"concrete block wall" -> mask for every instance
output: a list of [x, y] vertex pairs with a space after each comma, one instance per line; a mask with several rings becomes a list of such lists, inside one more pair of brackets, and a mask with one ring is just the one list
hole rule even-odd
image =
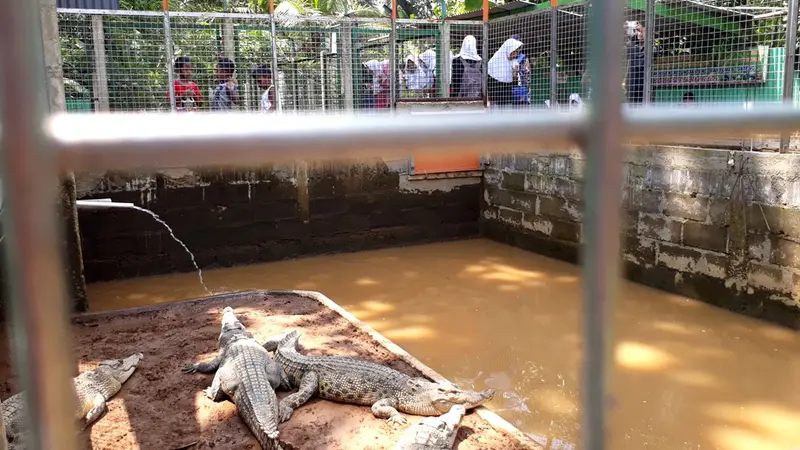
[[[194, 254], [200, 268], [231, 266], [318, 254], [361, 250], [477, 236], [481, 182], [480, 173], [453, 179], [408, 176], [407, 161], [361, 160], [273, 167], [203, 170], [185, 168], [133, 173], [76, 174], [78, 197], [82, 199], [111, 197], [114, 201], [134, 203], [157, 213]], [[164, 227], [142, 212], [116, 209], [79, 212], [85, 275], [88, 282], [193, 270], [190, 259], [182, 248], [172, 240]]]
[[[800, 329], [800, 156], [674, 147], [639, 147], [626, 156], [622, 194], [623, 213], [621, 234], [622, 254], [626, 276], [633, 281], [708, 302], [732, 310]], [[585, 160], [576, 149], [542, 156], [523, 154], [498, 155], [485, 160], [481, 223], [482, 235], [558, 259], [574, 262], [579, 260], [582, 235], [583, 196], [582, 189]]]

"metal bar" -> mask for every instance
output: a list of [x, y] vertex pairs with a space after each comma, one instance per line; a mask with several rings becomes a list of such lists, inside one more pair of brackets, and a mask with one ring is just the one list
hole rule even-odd
[[450, 48], [451, 50], [450, 29], [450, 24], [444, 21], [440, 24], [441, 34], [440, 64], [439, 75], [437, 82], [442, 86], [442, 98], [450, 98], [451, 71]]
[[171, 29], [170, 16], [168, 11], [164, 11], [163, 15], [164, 25], [165, 53], [167, 65], [167, 70], [168, 74], [170, 110], [176, 113], [177, 108], [174, 79], [175, 79], [173, 57], [174, 53], [173, 48], [173, 43], [171, 33]]
[[481, 54], [483, 66], [482, 87], [483, 98], [485, 106], [489, 107], [488, 79], [489, 43], [489, 23], [484, 21], [483, 25], [482, 48], [482, 54]]
[[276, 28], [274, 20], [270, 17], [271, 37], [271, 57], [272, 79], [275, 92], [275, 107], [278, 114], [282, 113], [282, 104], [279, 80], [278, 67], [277, 42]]
[[623, 41], [619, 28], [623, 21], [624, 0], [594, 0], [588, 6], [588, 28], [587, 37], [591, 85], [593, 97], [585, 143], [587, 154], [584, 194], [585, 201], [583, 281], [583, 416], [583, 447], [587, 450], [602, 450], [612, 447], [607, 443], [606, 417], [613, 367], [611, 352], [613, 347], [612, 324], [613, 302], [617, 295], [620, 269], [619, 244], [623, 152], [621, 141], [623, 126], [621, 111], [622, 90], [620, 85]]
[[[798, 4], [800, 0], [790, 0], [789, 5], [784, 64], [783, 77], [783, 102], [787, 104], [793, 104], [793, 96], [795, 65], [795, 57], [797, 46], [798, 10]], [[781, 154], [789, 151], [790, 135], [786, 133], [781, 135], [780, 150]]]
[[320, 82], [321, 90], [321, 109], [324, 113], [326, 109], [325, 94], [325, 83], [326, 81], [325, 72], [324, 51], [320, 51], [320, 64], [321, 78]]
[[655, 15], [655, 6], [656, 0], [647, 0], [646, 7], [645, 32], [645, 52], [644, 71], [643, 100], [645, 104], [650, 104], [652, 96], [652, 79], [654, 52]]
[[94, 97], [98, 99], [98, 109], [101, 111], [109, 111], [109, 96], [104, 33], [103, 17], [95, 15], [91, 16], [92, 30], [92, 39], [94, 59], [93, 81]]
[[57, 13], [62, 14], [91, 15], [116, 16], [147, 16], [154, 17], [163, 15], [163, 11], [142, 11], [120, 10], [85, 9], [61, 8], [57, 8]]
[[[140, 167], [144, 164], [166, 166], [226, 164], [236, 164], [259, 163], [270, 160], [318, 159], [357, 156], [385, 156], [389, 153], [403, 158], [416, 151], [443, 153], [456, 151], [507, 152], [515, 145], [526, 151], [556, 145], [575, 145], [588, 130], [585, 112], [554, 114], [546, 110], [536, 110], [524, 115], [502, 112], [480, 115], [443, 115], [434, 122], [424, 116], [402, 115], [388, 122], [385, 116], [303, 114], [309, 121], [301, 121], [293, 117], [276, 117], [267, 123], [256, 116], [245, 113], [176, 115], [164, 114], [96, 114], [89, 116], [64, 114], [53, 118], [46, 128], [61, 154], [61, 167], [66, 170], [98, 170]], [[779, 133], [784, 130], [794, 130], [800, 122], [800, 110], [779, 104], [761, 106], [754, 110], [732, 110], [728, 108], [689, 109], [678, 111], [661, 108], [621, 108], [624, 113], [623, 136], [633, 142], [668, 142], [696, 137], [729, 137], [734, 130], [741, 135]], [[315, 131], [312, 135], [302, 123], [315, 123]]]
[[68, 322], [63, 260], [58, 239], [55, 210], [58, 174], [50, 145], [42, 127], [47, 105], [43, 42], [41, 14], [49, 7], [30, 0], [6, 0], [0, 2], [0, 91], [0, 116], [3, 130], [0, 165], [4, 196], [5, 260], [9, 287], [11, 339], [16, 369], [26, 394], [25, 429], [29, 431], [27, 448], [76, 450], [76, 441], [72, 418], [75, 412], [74, 391], [71, 381], [73, 367], [71, 363], [72, 343]]
[[558, 33], [557, 25], [558, 21], [557, 17], [558, 11], [557, 7], [551, 7], [550, 40], [550, 95], [549, 93], [551, 107], [555, 108], [557, 96], [558, 79], [557, 68], [558, 52], [557, 31]]
[[390, 64], [390, 109], [394, 111], [397, 100], [398, 89], [397, 66], [396, 62], [397, 56], [397, 31], [396, 26], [397, 26], [395, 17], [396, 15], [396, 6], [397, 8], [396, 0], [393, 0], [393, 16], [391, 26], [390, 51], [390, 59], [389, 57]]

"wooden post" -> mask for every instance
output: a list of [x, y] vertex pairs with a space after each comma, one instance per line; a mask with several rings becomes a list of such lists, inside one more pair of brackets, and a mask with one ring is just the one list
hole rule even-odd
[[94, 97], [98, 102], [99, 111], [104, 112], [109, 111], [109, 102], [108, 81], [106, 59], [104, 34], [103, 23], [103, 17], [99, 15], [93, 15], [91, 19], [92, 25], [92, 36], [94, 53], [93, 89]]

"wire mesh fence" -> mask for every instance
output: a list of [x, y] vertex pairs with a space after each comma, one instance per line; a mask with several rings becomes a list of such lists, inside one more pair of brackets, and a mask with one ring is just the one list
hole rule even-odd
[[444, 97], [441, 80], [437, 79], [439, 64], [439, 58], [450, 58], [450, 51], [442, 48], [442, 41], [441, 28], [439, 24], [410, 20], [399, 20], [396, 29], [396, 51], [395, 58], [397, 71], [398, 89], [398, 100], [436, 99]]
[[448, 76], [449, 93], [451, 98], [468, 99], [484, 98], [483, 83], [488, 56], [483, 51], [483, 40], [484, 36], [482, 23], [456, 22], [449, 24], [449, 50], [452, 55], [452, 60], [446, 63], [450, 65]]
[[[363, 19], [314, 17], [279, 17], [274, 24], [268, 15], [173, 13], [117, 11], [58, 10], [69, 111], [181, 111], [234, 109], [249, 111], [275, 111], [279, 102], [283, 111], [374, 111], [393, 108], [391, 101], [432, 101], [444, 98], [485, 98], [487, 93], [492, 107], [568, 109], [591, 102], [585, 59], [586, 4], [575, 3], [551, 9], [542, 4], [525, 12], [489, 19], [487, 37], [481, 20], [433, 22], [426, 20], [397, 19], [394, 32], [389, 18]], [[785, 58], [799, 53], [796, 47], [787, 51], [787, 32], [798, 20], [790, 20], [787, 5], [781, 0], [764, 0], [757, 6], [728, 6], [717, 0], [662, 0], [630, 3], [620, 30], [626, 35], [623, 84], [626, 102], [678, 107], [724, 104], [744, 108], [785, 100], [800, 106], [800, 83], [797, 78], [798, 61], [787, 71], [784, 67]]]
[[338, 55], [338, 39], [341, 34], [341, 23], [327, 20], [292, 19], [280, 22], [276, 29], [276, 41], [279, 77], [277, 86], [281, 96], [283, 111], [342, 110], [340, 66]]
[[570, 108], [579, 107], [592, 98], [589, 89], [589, 80], [585, 55], [586, 7], [583, 3], [557, 8], [555, 21], [556, 25], [556, 87], [556, 102], [558, 106]]
[[532, 106], [538, 108], [547, 107], [550, 103], [550, 44], [551, 14], [547, 9], [498, 19], [489, 23], [489, 38], [488, 87], [490, 103], [496, 106], [525, 109]]

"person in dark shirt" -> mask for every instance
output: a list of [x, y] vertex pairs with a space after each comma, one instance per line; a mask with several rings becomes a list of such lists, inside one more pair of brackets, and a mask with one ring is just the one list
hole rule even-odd
[[628, 103], [635, 104], [642, 104], [644, 95], [645, 61], [645, 27], [637, 23], [632, 36], [630, 37], [627, 50], [628, 68], [626, 82], [626, 91]]
[[235, 64], [229, 58], [220, 58], [218, 62], [217, 73], [218, 84], [213, 93], [211, 101], [211, 111], [231, 111], [234, 105], [241, 105], [241, 99], [236, 81], [234, 77], [235, 69]]

